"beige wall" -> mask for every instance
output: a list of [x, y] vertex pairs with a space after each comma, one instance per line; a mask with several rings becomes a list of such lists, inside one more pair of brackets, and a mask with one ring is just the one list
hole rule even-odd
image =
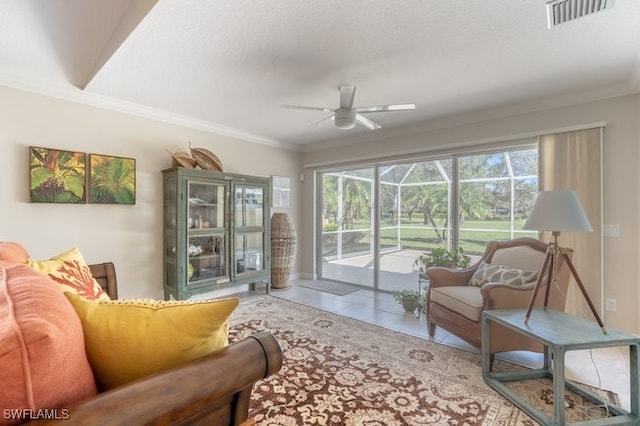
[[462, 125], [423, 131], [404, 136], [353, 144], [335, 145], [330, 149], [309, 152], [304, 155], [303, 162], [306, 167], [306, 178], [303, 187], [303, 248], [302, 270], [307, 274], [313, 271], [311, 206], [313, 202], [313, 171], [315, 165], [355, 161], [365, 158], [380, 158], [399, 153], [426, 152], [449, 147], [469, 145], [552, 131], [569, 127], [602, 122], [606, 122], [604, 137], [604, 224], [620, 224], [621, 236], [616, 238], [604, 238], [604, 297], [617, 299], [617, 311], [604, 313], [606, 325], [640, 334], [640, 318], [638, 311], [640, 299], [638, 265], [639, 243], [639, 219], [638, 202], [640, 198], [638, 170], [640, 155], [638, 148], [640, 141], [640, 95], [630, 95], [606, 100]]
[[[300, 191], [300, 154], [294, 152], [90, 106], [0, 86], [0, 198], [3, 204], [0, 226], [0, 241], [20, 241], [36, 259], [46, 258], [75, 246], [79, 247], [89, 263], [112, 260], [116, 265], [121, 297], [162, 298], [162, 185], [161, 170], [171, 166], [171, 159], [166, 151], [187, 150], [189, 141], [195, 146], [208, 148], [219, 156], [227, 171], [262, 176], [278, 175], [291, 177], [293, 200]], [[137, 160], [137, 200], [134, 206], [96, 205], [31, 204], [29, 200], [28, 146], [38, 146], [93, 153], [132, 157]], [[286, 210], [298, 228], [300, 220], [298, 205]]]
[[[46, 258], [77, 245], [90, 262], [113, 260], [116, 264], [122, 297], [162, 298], [161, 227], [162, 205], [161, 170], [172, 165], [166, 150], [186, 150], [187, 142], [210, 149], [220, 157], [227, 171], [265, 176], [275, 175], [292, 177], [292, 208], [283, 210], [290, 214], [298, 232], [298, 258], [293, 273], [312, 277], [314, 252], [313, 233], [314, 178], [313, 167], [304, 169], [304, 182], [299, 181], [302, 165], [329, 164], [364, 158], [380, 158], [399, 153], [425, 152], [456, 145], [467, 145], [606, 121], [604, 156], [604, 224], [620, 224], [621, 237], [606, 238], [604, 248], [605, 296], [617, 299], [617, 313], [604, 312], [607, 325], [640, 334], [638, 255], [640, 251], [638, 202], [640, 198], [640, 187], [637, 169], [640, 162], [640, 95], [635, 95], [458, 126], [422, 131], [401, 137], [333, 147], [304, 154], [85, 105], [0, 86], [0, 198], [3, 202], [0, 239], [20, 241], [28, 248], [34, 258]], [[130, 157], [137, 159], [137, 202], [135, 206], [30, 204], [28, 188], [28, 146], [39, 146]]]

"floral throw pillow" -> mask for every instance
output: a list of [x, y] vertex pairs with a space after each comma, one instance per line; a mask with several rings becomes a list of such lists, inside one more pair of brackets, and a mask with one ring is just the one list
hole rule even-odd
[[475, 286], [481, 287], [486, 284], [492, 282], [498, 282], [509, 285], [522, 286], [535, 280], [538, 275], [538, 271], [524, 271], [519, 269], [506, 267], [501, 265], [493, 265], [482, 261], [474, 274], [470, 280], [469, 284]]
[[49, 276], [52, 280], [56, 282], [62, 291], [76, 294], [90, 300], [110, 300], [109, 296], [106, 294], [100, 285], [94, 278], [87, 263], [78, 248], [73, 248], [68, 251], [55, 256], [48, 260], [37, 261], [29, 258], [24, 260], [25, 264]]

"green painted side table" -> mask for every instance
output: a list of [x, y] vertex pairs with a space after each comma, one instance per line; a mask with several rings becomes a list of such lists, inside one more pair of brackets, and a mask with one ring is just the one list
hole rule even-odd
[[[526, 309], [515, 310], [487, 310], [482, 313], [482, 368], [484, 381], [542, 425], [565, 425], [564, 402], [565, 387], [593, 402], [599, 404], [606, 403], [601, 397], [578, 386], [564, 377], [565, 353], [572, 350], [625, 346], [629, 347], [630, 373], [630, 412], [606, 402], [613, 417], [588, 421], [588, 425], [640, 425], [640, 398], [639, 394], [640, 378], [640, 361], [639, 356], [640, 338], [612, 329], [607, 329], [607, 334], [603, 333], [597, 323], [556, 311], [539, 309], [532, 312], [528, 324], [524, 324]], [[490, 356], [489, 351], [491, 339], [490, 322], [498, 323], [541, 343], [545, 346], [543, 368], [507, 373], [495, 373], [490, 371]], [[553, 380], [553, 418], [549, 417], [529, 404], [504, 384], [505, 382], [548, 377]]]

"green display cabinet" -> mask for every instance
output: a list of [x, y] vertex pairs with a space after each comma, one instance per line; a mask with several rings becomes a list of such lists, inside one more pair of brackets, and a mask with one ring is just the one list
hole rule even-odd
[[163, 171], [164, 211], [163, 225], [164, 229], [163, 272], [165, 299], [185, 300], [195, 294], [237, 285], [263, 283], [268, 294], [270, 287], [270, 219], [271, 179], [269, 178], [177, 167]]

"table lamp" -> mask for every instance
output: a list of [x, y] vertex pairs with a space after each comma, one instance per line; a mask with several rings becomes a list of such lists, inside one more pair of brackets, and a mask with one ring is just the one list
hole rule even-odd
[[539, 291], [542, 286], [545, 273], [547, 277], [544, 308], [547, 308], [551, 284], [556, 278], [557, 257], [561, 255], [567, 264], [601, 329], [606, 334], [605, 327], [592, 302], [565, 248], [559, 246], [558, 239], [561, 232], [592, 232], [593, 230], [585, 213], [578, 199], [576, 192], [572, 190], [555, 190], [551, 191], [540, 191], [536, 199], [533, 208], [523, 227], [525, 230], [551, 231], [552, 239], [547, 247], [546, 256], [539, 274], [524, 321], [527, 324]]

